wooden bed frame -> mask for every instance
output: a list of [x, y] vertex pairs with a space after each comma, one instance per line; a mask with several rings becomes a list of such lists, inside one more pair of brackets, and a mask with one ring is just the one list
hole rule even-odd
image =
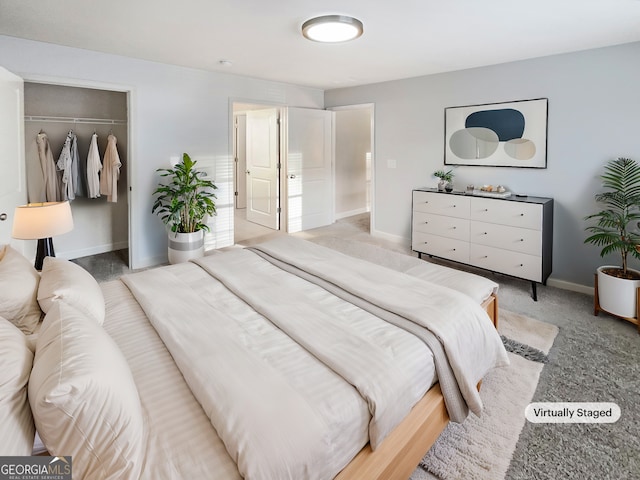
[[[374, 452], [368, 443], [340, 473], [334, 480], [407, 480], [421, 460], [435, 442], [448, 423], [449, 418], [439, 384], [436, 384], [430, 389], [405, 418], [389, 435]], [[497, 329], [498, 322], [498, 298], [492, 294], [482, 305]]]

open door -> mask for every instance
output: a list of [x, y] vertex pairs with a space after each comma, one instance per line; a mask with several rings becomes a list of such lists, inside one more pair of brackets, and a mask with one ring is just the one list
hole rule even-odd
[[[26, 181], [24, 163], [24, 126], [23, 97], [24, 93], [23, 80], [0, 66], [0, 158], [2, 158], [2, 173], [0, 177], [0, 244], [11, 244], [11, 233], [15, 207], [27, 203]], [[14, 245], [20, 252], [24, 254], [23, 241], [18, 244], [14, 241]]]
[[334, 220], [333, 148], [332, 136], [332, 123], [333, 113], [325, 110], [289, 107], [287, 111], [286, 126], [286, 142], [287, 232], [292, 233], [332, 224]]
[[273, 229], [279, 230], [279, 146], [278, 109], [270, 108], [271, 109], [258, 110], [247, 112], [246, 123], [246, 216], [247, 220]]

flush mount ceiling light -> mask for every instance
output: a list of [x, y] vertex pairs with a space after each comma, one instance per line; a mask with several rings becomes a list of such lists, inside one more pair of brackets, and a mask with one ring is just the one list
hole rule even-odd
[[363, 23], [353, 17], [338, 15], [326, 15], [307, 20], [302, 26], [302, 34], [308, 39], [319, 42], [332, 43], [343, 42], [355, 39], [362, 35], [363, 31]]

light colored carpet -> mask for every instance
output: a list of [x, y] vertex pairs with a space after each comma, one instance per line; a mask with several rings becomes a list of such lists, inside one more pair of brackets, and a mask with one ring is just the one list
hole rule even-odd
[[[534, 395], [543, 364], [527, 360], [515, 354], [509, 353], [511, 366], [495, 369], [489, 373], [482, 383], [481, 396], [485, 407], [481, 417], [471, 416], [462, 424], [450, 423], [423, 460], [424, 468], [418, 467], [411, 477], [411, 480], [439, 479], [444, 480], [498, 480], [504, 478], [525, 421], [524, 410]], [[500, 313], [499, 330], [502, 335], [548, 353], [558, 332], [557, 326], [535, 320], [503, 309]]]

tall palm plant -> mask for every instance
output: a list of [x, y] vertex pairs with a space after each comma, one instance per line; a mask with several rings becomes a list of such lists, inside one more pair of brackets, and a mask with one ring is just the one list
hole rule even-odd
[[168, 183], [160, 183], [152, 195], [157, 195], [151, 212], [158, 214], [164, 223], [170, 226], [171, 232], [182, 233], [191, 233], [199, 230], [210, 231], [209, 226], [203, 222], [206, 215], [216, 215], [216, 208], [214, 200], [217, 198], [214, 192], [217, 187], [213, 182], [205, 178], [205, 172], [195, 169], [196, 161], [192, 160], [188, 154], [184, 152], [182, 161], [170, 169], [158, 169], [160, 176], [168, 179]]
[[605, 208], [597, 213], [587, 216], [585, 220], [597, 219], [597, 223], [586, 228], [592, 235], [585, 239], [585, 243], [590, 243], [602, 247], [601, 256], [616, 252], [620, 253], [622, 262], [622, 275], [616, 275], [625, 278], [631, 278], [628, 269], [627, 257], [630, 252], [635, 257], [640, 259], [640, 254], [636, 249], [636, 245], [640, 244], [640, 235], [631, 229], [638, 226], [640, 219], [640, 166], [634, 160], [626, 158], [617, 158], [608, 162], [604, 168], [603, 187], [610, 190], [595, 195], [595, 200]]

